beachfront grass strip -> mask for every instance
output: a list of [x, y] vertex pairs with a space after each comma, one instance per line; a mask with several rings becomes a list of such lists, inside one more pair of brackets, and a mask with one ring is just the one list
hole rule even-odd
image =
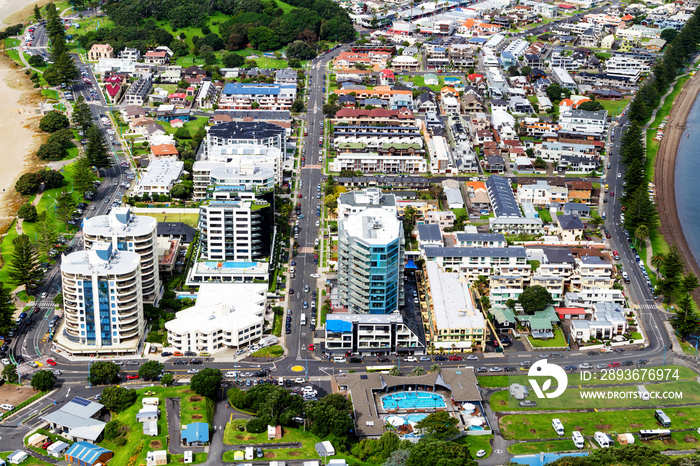
[[517, 443], [508, 447], [508, 452], [515, 455], [528, 454], [538, 454], [541, 452], [560, 452], [577, 450], [572, 440], [570, 439], [555, 440], [536, 442]]
[[535, 339], [528, 336], [528, 340], [533, 348], [559, 348], [568, 347], [563, 331], [559, 328], [554, 328], [554, 338], [545, 340], [539, 339]]
[[0, 244], [0, 253], [2, 254], [3, 264], [2, 268], [0, 270], [0, 283], [10, 284], [13, 282], [9, 277], [9, 268], [8, 264], [10, 263], [12, 254], [14, 250], [14, 246], [13, 242], [18, 236], [16, 228], [16, 222], [13, 222], [10, 226], [2, 241]]
[[[615, 398], [611, 399], [594, 398], [592, 392], [604, 393], [609, 392], [637, 392], [636, 386], [616, 387], [588, 387], [584, 389], [575, 388], [576, 381], [569, 380], [568, 389], [560, 396], [555, 399], [537, 399], [537, 406], [533, 408], [523, 408], [519, 407], [518, 401], [510, 397], [509, 392], [504, 390], [493, 394], [490, 399], [490, 405], [494, 411], [524, 410], [560, 410], [563, 406], [567, 409], [594, 409], [648, 407], [653, 404], [662, 403], [669, 406], [691, 403], [700, 403], [700, 385], [695, 381], [670, 382], [650, 385], [646, 386], [649, 391], [670, 392], [680, 392], [684, 395], [682, 399], [657, 400], [644, 400], [640, 398]], [[588, 392], [589, 398], [583, 398], [583, 392]]]
[[485, 457], [491, 456], [492, 450], [491, 442], [493, 439], [493, 435], [465, 435], [455, 440], [455, 442], [464, 446], [468, 447], [473, 457], [476, 457], [476, 452], [483, 449], [486, 453]]
[[198, 224], [199, 214], [197, 213], [189, 213], [185, 214], [181, 213], [168, 213], [166, 208], [160, 208], [156, 206], [153, 207], [154, 213], [135, 213], [138, 215], [153, 217], [160, 222], [181, 222], [193, 227], [196, 228]]
[[[525, 370], [522, 375], [505, 375], [485, 376], [479, 377], [479, 385], [483, 387], [494, 388], [504, 388], [513, 383], [519, 383], [528, 386], [528, 377]], [[647, 368], [650, 370], [663, 369], [665, 379], [666, 370], [672, 370], [671, 374], [675, 376], [675, 371], [678, 370], [678, 381], [694, 380], [699, 376], [696, 372], [686, 367], [673, 365], [657, 366]], [[603, 381], [598, 378], [586, 381], [581, 380], [580, 373], [568, 374], [569, 385], [620, 385], [614, 384], [609, 381]], [[636, 374], [639, 374], [639, 378], [630, 381], [636, 383], [652, 382], [659, 379], [654, 376], [653, 381], [649, 371], [644, 372], [641, 367]], [[591, 357], [590, 362], [595, 364], [595, 357]], [[592, 371], [594, 375], [599, 375], [600, 371]], [[636, 368], [630, 366], [629, 370], [634, 371]], [[622, 368], [626, 371], [629, 368]]]
[[[660, 427], [654, 416], [654, 409], [633, 410], [537, 414], [532, 413], [503, 416], [499, 421], [503, 435], [508, 439], [527, 439], [552, 438], [555, 434], [552, 428], [551, 422], [554, 417], [561, 420], [567, 433], [577, 429], [584, 435], [592, 436], [597, 431], [603, 431], [610, 434], [624, 433], [640, 429], [655, 429]], [[676, 407], [674, 408], [663, 408], [664, 412], [671, 418], [671, 429], [677, 429], [692, 428], [700, 423], [700, 407]]]
[[[187, 424], [194, 422], [209, 422], [210, 418], [208, 405], [211, 401], [200, 397], [190, 390], [189, 386], [170, 387], [154, 386], [136, 390], [140, 397], [133, 405], [120, 413], [112, 413], [112, 419], [117, 419], [130, 427], [127, 436], [127, 445], [119, 446], [109, 440], [104, 440], [98, 444], [114, 452], [113, 464], [125, 465], [129, 463], [129, 458], [136, 454], [136, 464], [145, 464], [147, 451], [166, 449], [168, 444], [168, 437], [167, 418], [165, 404], [165, 398], [181, 398], [181, 424]], [[141, 423], [136, 420], [135, 416], [142, 407], [142, 399], [145, 391], [153, 391], [156, 395], [147, 395], [158, 397], [160, 401], [159, 408], [160, 414], [158, 422], [158, 435], [154, 437], [143, 437]], [[192, 401], [191, 397], [198, 397], [200, 401]]]

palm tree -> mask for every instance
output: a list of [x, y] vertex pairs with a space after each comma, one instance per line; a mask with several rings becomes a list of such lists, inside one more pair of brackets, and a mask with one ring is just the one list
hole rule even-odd
[[646, 225], [642, 224], [643, 225], [639, 225], [635, 231], [635, 238], [640, 241], [640, 242], [645, 240], [649, 235], [649, 229]]
[[653, 255], [651, 259], [651, 263], [656, 269], [658, 271], [663, 263], [665, 256], [663, 253], [658, 252]]
[[389, 371], [389, 375], [396, 376], [401, 376], [399, 368], [397, 366], [393, 366]]
[[432, 364], [430, 368], [430, 372], [435, 372], [440, 373], [441, 371], [441, 366], [437, 364]]
[[425, 374], [426, 373], [425, 371], [422, 367], [418, 366], [411, 371], [411, 375], [416, 376], [420, 376]]

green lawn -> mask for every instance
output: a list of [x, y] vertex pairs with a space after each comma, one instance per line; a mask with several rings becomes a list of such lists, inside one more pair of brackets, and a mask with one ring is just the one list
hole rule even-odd
[[554, 328], [554, 338], [545, 340], [537, 339], [528, 336], [528, 340], [534, 348], [547, 348], [551, 347], [555, 348], [566, 347], [568, 346], [566, 340], [562, 331], [560, 328]]
[[44, 96], [50, 99], [59, 100], [60, 98], [58, 91], [51, 89], [42, 89], [41, 92], [42, 96]]
[[682, 399], [656, 400], [643, 400], [639, 398], [623, 399], [604, 399], [582, 398], [583, 392], [590, 394], [595, 392], [604, 393], [612, 391], [637, 393], [636, 386], [619, 387], [615, 388], [605, 387], [588, 387], [584, 390], [575, 387], [570, 380], [569, 387], [562, 395], [554, 399], [537, 399], [537, 408], [520, 408], [516, 399], [510, 397], [508, 391], [501, 391], [491, 395], [490, 404], [494, 411], [523, 410], [556, 410], [564, 408], [569, 409], [596, 409], [632, 407], [650, 407], [661, 402], [665, 405], [677, 405], [689, 403], [700, 403], [700, 385], [695, 381], [670, 382], [650, 385], [645, 386], [650, 391], [680, 391], [683, 395]]
[[[133, 456], [137, 457], [135, 464], [145, 464], [145, 459], [148, 451], [164, 449], [167, 445], [168, 439], [167, 418], [164, 404], [167, 397], [181, 397], [181, 424], [187, 424], [194, 422], [209, 422], [210, 414], [213, 409], [213, 403], [193, 393], [188, 386], [180, 387], [163, 387], [158, 385], [137, 390], [139, 397], [132, 406], [117, 414], [113, 414], [112, 419], [118, 419], [130, 427], [126, 445], [121, 447], [108, 440], [104, 440], [98, 444], [114, 452], [114, 456], [110, 463], [117, 465], [123, 465], [130, 464], [129, 459]], [[142, 425], [134, 418], [142, 406], [141, 400], [145, 391], [152, 391], [160, 399], [159, 411], [160, 415], [158, 422], [158, 435], [154, 437], [144, 437], [142, 431]]]
[[[30, 456], [28, 459], [21, 463], [24, 466], [51, 466], [51, 464], [37, 459]], [[15, 450], [0, 453], [0, 457], [4, 460]]]
[[[185, 123], [183, 127], [188, 130], [191, 135], [194, 136], [200, 128], [206, 126], [208, 122], [208, 118], [204, 117], [200, 117], [189, 121]], [[168, 134], [174, 134], [177, 130], [177, 128], [173, 128], [169, 122], [165, 121], [158, 121], [158, 123], [162, 125]]]
[[[402, 80], [406, 82], [412, 82], [417, 87], [421, 87], [426, 86], [423, 75], [417, 76], [400, 75], [396, 77], [397, 81]], [[435, 92], [439, 93], [444, 85], [444, 76], [438, 75], [438, 85], [426, 85]]]
[[9, 268], [7, 265], [11, 260], [11, 256], [14, 250], [13, 240], [18, 237], [14, 221], [0, 243], [0, 250], [3, 260], [3, 266], [0, 270], [0, 282], [7, 284], [13, 283], [8, 276]]
[[[75, 28], [75, 23], [66, 31], [66, 35], [72, 35], [75, 40], [75, 37], [91, 31], [95, 31], [101, 28], [110, 27], [114, 27], [114, 23], [110, 19], [105, 16], [96, 18], [92, 17], [81, 19], [77, 22], [80, 24], [80, 28]], [[81, 49], [81, 53], [86, 53], [87, 51]]]
[[[479, 382], [480, 386], [489, 388], [506, 387], [513, 383], [519, 383], [525, 385], [529, 385], [526, 373], [521, 375], [501, 375], [480, 377]], [[672, 380], [675, 380], [675, 371], [678, 370], [678, 381], [690, 381], [695, 380], [699, 375], [692, 370], [681, 366], [668, 365], [661, 367], [655, 367], [652, 369], [663, 369], [665, 378], [666, 370], [671, 369]], [[576, 385], [614, 385], [607, 381], [601, 381], [600, 379], [582, 380], [580, 373], [568, 374], [569, 386]], [[640, 383], [658, 380], [656, 376], [657, 372], [654, 373], [653, 379], [650, 371], [645, 372], [640, 370], [636, 373], [638, 377], [633, 375], [635, 383]], [[595, 357], [591, 357], [590, 363], [595, 365]], [[590, 371], [594, 373], [599, 371]]]
[[537, 442], [518, 443], [508, 447], [508, 451], [514, 455], [527, 454], [537, 454], [541, 452], [556, 452], [577, 450], [572, 440], [570, 438], [566, 439]]
[[163, 211], [167, 211], [167, 208], [156, 208], [153, 208], [154, 213], [140, 213], [136, 215], [140, 215], [149, 216], [155, 218], [160, 222], [170, 221], [173, 222], [182, 222], [186, 224], [196, 228], [198, 223], [199, 215], [198, 213], [185, 214], [173, 213], [163, 213]]
[[284, 353], [284, 349], [278, 345], [266, 347], [257, 351], [250, 356], [254, 357], [279, 357]]
[[[550, 438], [555, 435], [551, 425], [551, 419], [556, 418], [561, 419], [568, 435], [573, 430], [578, 430], [584, 435], [592, 435], [597, 431], [604, 431], [608, 433], [622, 433], [637, 429], [654, 429], [659, 427], [658, 423], [655, 418], [653, 409], [641, 409], [637, 410], [613, 411], [579, 412], [572, 413], [508, 415], [504, 416], [500, 419], [500, 424], [504, 437], [510, 439], [527, 439]], [[700, 407], [679, 407], [675, 408], [664, 408], [664, 412], [672, 419], [671, 429], [695, 428], [700, 420]]]
[[21, 44], [21, 40], [14, 38], [6, 38], [5, 41], [5, 47], [9, 49], [9, 48], [13, 48], [18, 46]]
[[546, 209], [538, 209], [539, 218], [541, 218], [543, 222], [547, 223], [551, 223], [552, 221], [551, 215], [549, 211]]
[[621, 100], [612, 100], [596, 99], [596, 102], [600, 103], [603, 107], [608, 113], [610, 115], [614, 114], [619, 115], [629, 103], [633, 97], [629, 96]]
[[465, 435], [455, 440], [454, 442], [468, 447], [473, 457], [475, 457], [476, 452], [480, 450], [486, 450], [486, 457], [490, 456], [492, 449], [491, 442], [493, 439], [493, 435], [481, 435], [475, 436]]

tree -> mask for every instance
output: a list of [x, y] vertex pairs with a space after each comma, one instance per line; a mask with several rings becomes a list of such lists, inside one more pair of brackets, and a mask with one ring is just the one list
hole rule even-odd
[[292, 112], [299, 113], [304, 112], [305, 108], [304, 102], [301, 98], [297, 98], [293, 103], [291, 108]]
[[399, 366], [394, 366], [390, 369], [389, 374], [390, 375], [395, 376], [399, 376], [401, 375], [400, 370], [398, 367]]
[[93, 120], [91, 111], [89, 106], [81, 94], [76, 101], [75, 105], [73, 106], [72, 121], [74, 126], [87, 134], [88, 129], [93, 125]]
[[42, 17], [38, 4], [35, 4], [34, 7], [34, 17], [36, 21], [40, 21]]
[[85, 155], [80, 155], [73, 165], [73, 189], [82, 195], [89, 191], [94, 191], [94, 182], [96, 178], [95, 174], [92, 169], [90, 162]]
[[161, 379], [161, 384], [164, 386], [170, 386], [174, 384], [175, 380], [175, 379], [172, 373], [166, 372], [168, 373], [163, 374], [163, 376]]
[[548, 290], [540, 285], [534, 285], [525, 289], [518, 299], [519, 302], [527, 314], [533, 314], [537, 311], [543, 310], [548, 305], [552, 303], [552, 297]]
[[295, 69], [301, 68], [301, 63], [299, 59], [297, 58], [288, 58], [287, 63], [288, 67]]
[[108, 422], [105, 426], [104, 433], [104, 437], [106, 440], [113, 441], [117, 438], [128, 432], [128, 426], [118, 419], [115, 419]]
[[46, 63], [42, 55], [31, 55], [27, 61], [31, 66], [36, 67], [36, 68], [45, 66]]
[[7, 335], [10, 330], [14, 327], [14, 319], [13, 317], [15, 309], [10, 288], [5, 287], [3, 283], [0, 283], [0, 333], [3, 335]]
[[104, 389], [102, 393], [101, 402], [109, 411], [116, 413], [123, 411], [135, 403], [138, 397], [138, 395], [134, 389], [129, 389], [118, 386], [109, 386]]
[[87, 136], [88, 141], [86, 147], [85, 154], [91, 165], [100, 168], [107, 168], [112, 165], [112, 161], [108, 153], [103, 133], [99, 128], [93, 125], [88, 129]]
[[10, 383], [15, 383], [19, 380], [17, 370], [17, 366], [14, 364], [9, 364], [3, 368], [2, 375], [4, 380]]
[[28, 222], [35, 222], [37, 219], [37, 212], [36, 208], [33, 204], [29, 203], [24, 203], [19, 209], [17, 215], [20, 218]]
[[568, 97], [571, 93], [567, 89], [563, 89], [560, 85], [556, 83], [551, 83], [548, 87], [546, 91], [547, 96], [553, 103], [558, 102], [562, 99], [562, 94], [564, 94]]
[[175, 138], [180, 139], [192, 139], [192, 137], [190, 133], [186, 128], [182, 127], [178, 128], [174, 134]]
[[120, 379], [119, 373], [120, 371], [120, 367], [113, 363], [108, 361], [98, 361], [90, 366], [89, 377], [89, 381], [92, 385], [113, 384], [119, 383]]
[[508, 73], [512, 76], [517, 76], [521, 73], [516, 65], [512, 65], [508, 67]]
[[660, 269], [664, 261], [665, 257], [664, 253], [656, 252], [658, 253], [654, 253], [651, 259], [651, 264], [658, 270]]
[[663, 261], [663, 271], [662, 269], [663, 278], [658, 284], [658, 289], [664, 296], [668, 303], [680, 285], [682, 279], [684, 268], [684, 261], [676, 245], [672, 244]]
[[31, 385], [34, 390], [43, 391], [48, 391], [52, 390], [55, 386], [56, 382], [56, 378], [53, 372], [45, 370], [41, 370], [35, 373], [34, 373], [31, 379]]
[[22, 234], [13, 240], [14, 250], [11, 256], [10, 267], [8, 275], [13, 282], [19, 286], [23, 284], [28, 292], [35, 288], [42, 277], [43, 273], [39, 267], [38, 257], [35, 249], [29, 238], [26, 234]]
[[689, 294], [693, 292], [699, 286], [698, 279], [691, 271], [682, 278], [680, 283], [679, 290], [682, 293]]
[[598, 102], [594, 101], [590, 100], [592, 101], [587, 101], [582, 103], [577, 106], [577, 109], [581, 110], [592, 111], [596, 111], [603, 110], [603, 105]]
[[438, 364], [432, 364], [430, 368], [430, 372], [435, 372], [440, 373], [441, 371], [441, 366]]
[[244, 65], [245, 61], [244, 57], [236, 53], [227, 52], [223, 55], [222, 62], [225, 68], [236, 68], [240, 67]]
[[61, 129], [69, 127], [70, 123], [67, 117], [63, 114], [56, 111], [51, 111], [41, 118], [39, 125], [41, 130], [45, 132], [52, 133]]
[[527, 66], [523, 66], [520, 70], [521, 75], [524, 76], [528, 76], [530, 75], [532, 71], [531, 67], [526, 65]]
[[26, 195], [35, 194], [39, 189], [41, 182], [37, 174], [33, 173], [26, 173], [21, 176], [18, 180], [15, 185], [15, 189], [18, 193], [22, 195]]
[[296, 58], [300, 60], [305, 60], [312, 59], [316, 57], [316, 49], [306, 42], [301, 40], [297, 40], [290, 44], [289, 45], [286, 52], [287, 57], [292, 58]]
[[459, 423], [458, 419], [452, 416], [446, 411], [441, 411], [432, 413], [416, 424], [416, 429], [421, 430], [424, 434], [436, 439], [442, 440], [446, 440], [456, 436], [460, 432], [456, 425]]
[[389, 458], [384, 462], [383, 466], [406, 466], [410, 454], [410, 450], [403, 449], [399, 449], [392, 452]]
[[342, 438], [346, 437], [353, 428], [353, 421], [350, 414], [351, 410], [351, 405], [347, 399], [341, 395], [335, 394], [333, 395], [328, 395], [317, 402], [308, 402], [304, 403], [304, 409], [311, 426], [311, 432], [321, 437], [332, 435]]
[[76, 202], [71, 193], [66, 192], [68, 191], [63, 190], [56, 198], [56, 218], [63, 222], [67, 222], [71, 218], [76, 206]]
[[64, 177], [59, 171], [53, 170], [45, 169], [47, 170], [40, 170], [37, 174], [40, 182], [44, 184], [44, 189], [50, 189], [55, 188], [63, 186]]
[[422, 367], [418, 366], [412, 369], [411, 374], [413, 376], [420, 376], [425, 374], [426, 373], [424, 369]]
[[42, 144], [36, 154], [38, 158], [42, 160], [55, 161], [60, 160], [64, 158], [66, 154], [66, 150], [63, 145], [58, 142], [54, 141], [47, 141], [46, 143]]
[[689, 294], [685, 294], [678, 303], [678, 308], [674, 316], [670, 320], [673, 327], [680, 337], [684, 338], [691, 334], [696, 333], [700, 322], [700, 318], [697, 313], [693, 310], [692, 301]]
[[51, 134], [46, 143], [57, 144], [66, 149], [70, 148], [72, 145], [73, 132], [68, 128], [64, 128]]
[[58, 235], [54, 222], [44, 211], [39, 217], [36, 225], [35, 234], [36, 236], [35, 241], [37, 250], [42, 254], [46, 256], [56, 242]]
[[278, 49], [280, 46], [279, 37], [274, 31], [264, 26], [260, 26], [249, 29], [247, 34], [251, 45], [254, 49], [266, 51]]
[[634, 234], [635, 234], [635, 238], [641, 242], [643, 242], [649, 235], [649, 229], [646, 225], [642, 224], [637, 227]]
[[416, 444], [411, 449], [409, 457], [406, 466], [423, 466], [427, 465], [446, 466], [476, 466], [477, 464], [473, 459], [468, 449], [456, 443], [443, 441], [429, 437], [424, 437]]
[[138, 375], [141, 379], [148, 381], [152, 381], [157, 380], [163, 371], [164, 367], [163, 365], [157, 361], [148, 361], [139, 368]]
[[215, 400], [222, 379], [222, 375], [220, 369], [205, 368], [191, 378], [191, 388], [195, 393]]
[[678, 33], [679, 32], [672, 28], [665, 28], [660, 34], [660, 38], [668, 43], [671, 43]]

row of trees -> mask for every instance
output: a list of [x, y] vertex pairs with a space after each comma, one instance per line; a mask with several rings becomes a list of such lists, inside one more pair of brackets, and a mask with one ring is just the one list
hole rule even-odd
[[43, 77], [49, 85], [54, 86], [63, 83], [68, 83], [79, 77], [80, 74], [66, 47], [64, 25], [54, 4], [50, 3], [46, 6], [47, 34], [51, 42], [50, 57], [52, 63], [43, 74]]

